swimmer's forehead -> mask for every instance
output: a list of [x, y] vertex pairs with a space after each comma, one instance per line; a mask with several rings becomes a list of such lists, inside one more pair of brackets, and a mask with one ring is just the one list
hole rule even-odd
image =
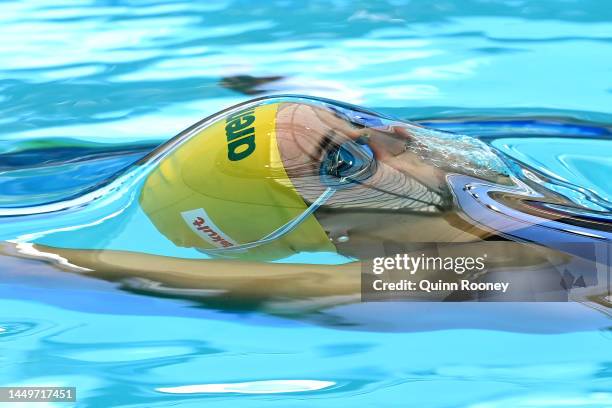
[[332, 110], [330, 108], [324, 105], [320, 105], [311, 103], [284, 102], [278, 104], [278, 114], [288, 114], [297, 113], [301, 114], [319, 112], [329, 112]]
[[[327, 140], [346, 134], [350, 131], [351, 125], [346, 121], [336, 116], [333, 110], [325, 106], [303, 103], [283, 103], [278, 106], [275, 126], [276, 142], [283, 165], [290, 179], [294, 179], [296, 175], [304, 176], [303, 167], [318, 167], [320, 160], [321, 146]], [[311, 176], [315, 176], [314, 172]]]
[[330, 108], [324, 105], [317, 105], [305, 103], [283, 103], [278, 106], [276, 117], [276, 131], [277, 141], [282, 150], [289, 141], [295, 142], [299, 142], [300, 145], [319, 144], [322, 138], [329, 136], [331, 130], [335, 133], [341, 134], [351, 130], [352, 126], [347, 120], [341, 118]]
[[345, 123], [345, 121], [337, 117], [332, 109], [324, 105], [317, 105], [306, 103], [289, 103], [279, 103], [276, 116], [278, 123], [300, 123], [306, 126], [316, 126], [322, 123], [327, 125], [330, 120], [340, 125], [341, 124]]

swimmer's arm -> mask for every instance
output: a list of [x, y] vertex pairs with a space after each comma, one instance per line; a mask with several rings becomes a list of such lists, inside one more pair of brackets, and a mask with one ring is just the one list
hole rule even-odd
[[35, 244], [35, 249], [43, 253], [53, 254], [65, 259], [68, 264], [76, 266], [73, 271], [78, 272], [88, 268], [87, 275], [112, 281], [120, 281], [130, 278], [140, 278], [160, 283], [164, 286], [174, 288], [216, 290], [229, 292], [233, 295], [249, 297], [287, 297], [298, 298], [354, 295], [360, 293], [360, 262], [355, 262], [339, 265], [282, 264], [228, 260], [200, 260], [176, 258], [124, 251], [106, 250], [99, 251], [55, 248]]

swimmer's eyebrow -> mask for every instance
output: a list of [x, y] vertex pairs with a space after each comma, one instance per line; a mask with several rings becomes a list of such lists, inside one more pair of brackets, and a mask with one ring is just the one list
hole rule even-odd
[[335, 135], [335, 130], [331, 129], [327, 132], [326, 132], [322, 139], [319, 141], [316, 152], [314, 155], [313, 159], [319, 159], [322, 153], [327, 150], [327, 149], [332, 142]]

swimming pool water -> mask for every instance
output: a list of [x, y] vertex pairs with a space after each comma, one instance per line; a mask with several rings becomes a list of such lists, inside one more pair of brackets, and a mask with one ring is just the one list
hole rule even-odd
[[[260, 93], [297, 93], [336, 98], [443, 129], [490, 137], [500, 150], [610, 200], [612, 97], [612, 8], [599, 1], [308, 1], [106, 1], [3, 2], [0, 23], [0, 207], [37, 204], [90, 187], [201, 118]], [[314, 313], [293, 304], [238, 309], [206, 306], [185, 297], [152, 297], [121, 283], [108, 282], [62, 271], [52, 262], [17, 257], [12, 245], [0, 245], [0, 385], [76, 385], [79, 407], [307, 406], [534, 407], [549, 406], [612, 407], [612, 338], [609, 314], [579, 303], [521, 304], [464, 304], [370, 303], [334, 306]], [[573, 131], [560, 135], [558, 123], [576, 124]]]

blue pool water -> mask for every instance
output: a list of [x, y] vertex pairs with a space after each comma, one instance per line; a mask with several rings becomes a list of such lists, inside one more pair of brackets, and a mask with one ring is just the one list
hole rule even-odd
[[[438, 128], [478, 136], [515, 159], [580, 189], [564, 189], [564, 193], [596, 211], [610, 211], [612, 162], [612, 8], [599, 1], [321, 1], [298, 2], [286, 1], [107, 1], [3, 2], [0, 22], [0, 208], [34, 205], [81, 192], [136, 160], [167, 139], [203, 117], [258, 94], [296, 93], [340, 99]], [[576, 303], [513, 304], [393, 303], [336, 304], [316, 311], [291, 303], [242, 308], [204, 305], [185, 296], [152, 296], [125, 282], [113, 282], [65, 272], [50, 260], [21, 257], [10, 243], [0, 245], [0, 385], [61, 385], [78, 387], [78, 407], [318, 406], [507, 407], [612, 407], [612, 336], [609, 310], [600, 305]], [[7, 225], [0, 224], [2, 240], [14, 238]]]

